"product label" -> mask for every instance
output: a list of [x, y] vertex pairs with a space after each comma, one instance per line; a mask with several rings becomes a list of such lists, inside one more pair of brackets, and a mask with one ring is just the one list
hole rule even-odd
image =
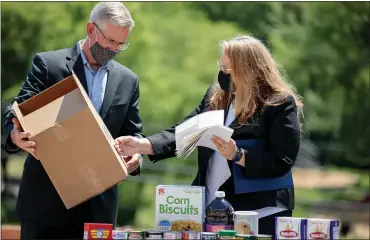
[[202, 231], [202, 228], [204, 221], [205, 187], [187, 186], [163, 185], [159, 185], [156, 189], [156, 216], [157, 230], [164, 231]]
[[222, 230], [233, 230], [233, 225], [216, 225], [206, 224], [206, 232], [218, 232]]
[[304, 230], [305, 224], [305, 219], [298, 218], [280, 217], [276, 219], [276, 235], [277, 239], [303, 239], [302, 236], [302, 231]]
[[244, 234], [253, 235], [258, 234], [258, 219], [257, 215], [239, 215], [235, 213], [234, 222], [234, 228], [238, 233], [239, 234]]
[[123, 231], [113, 230], [112, 233], [112, 239], [115, 240], [124, 240], [128, 239], [128, 232]]
[[339, 221], [337, 220], [323, 219], [308, 219], [307, 224], [307, 239], [311, 240], [338, 239], [339, 239]]
[[177, 239], [181, 240], [182, 238], [182, 232], [164, 232], [163, 235], [163, 239]]
[[218, 235], [217, 233], [213, 234], [209, 234], [209, 232], [204, 232], [206, 233], [201, 233], [201, 239], [204, 240], [216, 240], [218, 239]]

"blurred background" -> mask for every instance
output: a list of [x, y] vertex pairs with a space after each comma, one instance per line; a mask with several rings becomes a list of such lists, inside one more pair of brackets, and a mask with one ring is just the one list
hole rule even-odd
[[[294, 215], [298, 217], [339, 218], [342, 222], [342, 237], [369, 239], [369, 209], [370, 129], [367, 117], [370, 113], [369, 80], [370, 62], [370, 44], [369, 2], [162, 2], [126, 2], [136, 25], [129, 39], [130, 47], [115, 59], [131, 69], [139, 76], [141, 89], [140, 110], [146, 136], [155, 133], [181, 120], [198, 105], [208, 86], [214, 81], [218, 71], [216, 63], [220, 56], [219, 42], [239, 34], [250, 34], [259, 38], [269, 47], [277, 61], [284, 66], [290, 79], [304, 99], [304, 130], [298, 159], [293, 171], [296, 188], [296, 208]], [[71, 47], [86, 36], [86, 24], [95, 2], [1, 2], [1, 94], [2, 106], [9, 103], [18, 92], [30, 66], [32, 57], [38, 52]], [[154, 164], [148, 161], [144, 162], [143, 172], [140, 177], [132, 177], [120, 185], [120, 203], [118, 221], [119, 226], [130, 226], [135, 229], [151, 229], [155, 227], [155, 186], [159, 184], [190, 184], [196, 173], [196, 158], [194, 152], [189, 159], [170, 159]], [[26, 154], [7, 155], [2, 151], [1, 159], [2, 169], [2, 187], [1, 216], [2, 224], [17, 224], [18, 219], [14, 211], [20, 178]]]

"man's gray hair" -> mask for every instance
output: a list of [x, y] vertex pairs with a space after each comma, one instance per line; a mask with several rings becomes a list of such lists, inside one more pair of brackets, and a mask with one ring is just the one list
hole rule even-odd
[[91, 21], [97, 24], [99, 23], [102, 24], [106, 22], [106, 21], [112, 24], [120, 26], [125, 28], [129, 28], [131, 30], [134, 26], [134, 22], [129, 11], [128, 10], [121, 2], [99, 2], [94, 8], [91, 13], [90, 17], [90, 21]]

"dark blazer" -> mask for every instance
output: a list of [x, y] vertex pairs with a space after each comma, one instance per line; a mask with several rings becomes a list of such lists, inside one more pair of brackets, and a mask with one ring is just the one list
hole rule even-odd
[[[110, 189], [86, 202], [79, 205], [69, 210], [66, 209], [43, 167], [40, 161], [35, 159], [29, 154], [25, 162], [19, 190], [17, 205], [17, 211], [22, 219], [52, 225], [66, 223], [71, 217], [75, 220], [110, 223], [115, 224], [117, 215], [118, 203], [118, 190], [117, 186]], [[100, 115], [114, 138], [124, 135], [131, 135], [142, 138], [142, 124], [138, 109], [139, 99], [139, 84], [138, 77], [129, 69], [115, 61], [110, 61], [107, 66], [108, 73], [106, 90]], [[12, 100], [21, 103], [70, 75], [72, 68], [87, 92], [87, 84], [82, 60], [77, 45], [71, 48], [40, 53], [36, 54], [32, 61], [32, 66], [28, 73], [27, 78], [21, 87], [18, 95]], [[8, 106], [5, 112], [5, 123], [4, 132], [7, 140], [5, 145], [7, 152], [13, 153], [19, 150], [11, 141], [10, 133], [13, 128], [11, 106]], [[140, 173], [138, 169], [133, 175]]]
[[[289, 96], [280, 106], [265, 106], [250, 119], [249, 124], [241, 126], [237, 123], [238, 117], [229, 126], [234, 129], [232, 140], [261, 139], [266, 142], [266, 148], [262, 151], [245, 151], [245, 159], [246, 163], [245, 172], [245, 178], [270, 178], [281, 177], [290, 171], [294, 163], [299, 149], [300, 141], [300, 129], [296, 105], [293, 97]], [[235, 194], [234, 190], [233, 177], [230, 177], [220, 189], [226, 192], [226, 199], [228, 199], [236, 210], [251, 210], [271, 206], [284, 207], [293, 210], [294, 206], [294, 189], [285, 189], [270, 191], [266, 191], [242, 194]], [[156, 161], [175, 156], [175, 150], [176, 146], [175, 139], [175, 125], [157, 134], [148, 137], [153, 146], [155, 155], [149, 156], [152, 161]], [[198, 171], [192, 185], [205, 186], [207, 169], [209, 160], [214, 151], [210, 149], [202, 147], [198, 147]], [[201, 102], [184, 121], [207, 110], [212, 87], [212, 85], [207, 91]], [[287, 161], [288, 158], [293, 161]], [[227, 113], [225, 109], [225, 117]], [[229, 167], [231, 163], [229, 160]]]

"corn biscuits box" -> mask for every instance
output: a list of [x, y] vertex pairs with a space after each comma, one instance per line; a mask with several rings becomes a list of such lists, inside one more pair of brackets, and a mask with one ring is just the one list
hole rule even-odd
[[157, 230], [164, 231], [191, 231], [202, 232], [204, 227], [205, 211], [205, 188], [200, 186], [189, 186], [167, 185], [160, 185], [156, 187], [156, 222]]

